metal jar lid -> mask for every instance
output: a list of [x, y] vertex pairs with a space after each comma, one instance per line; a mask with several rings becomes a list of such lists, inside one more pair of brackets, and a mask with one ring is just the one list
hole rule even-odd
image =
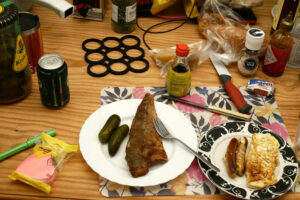
[[64, 65], [64, 60], [60, 55], [54, 54], [46, 54], [40, 58], [38, 62], [38, 66], [42, 68], [42, 69], [49, 70], [55, 70], [59, 68]]
[[0, 28], [3, 28], [15, 22], [18, 18], [18, 11], [17, 6], [10, 2], [10, 1], [6, 1], [4, 2], [0, 2]]
[[38, 16], [29, 12], [19, 12], [19, 22], [22, 33], [23, 36], [27, 36], [32, 34], [36, 32], [39, 28], [40, 27], [39, 18]]

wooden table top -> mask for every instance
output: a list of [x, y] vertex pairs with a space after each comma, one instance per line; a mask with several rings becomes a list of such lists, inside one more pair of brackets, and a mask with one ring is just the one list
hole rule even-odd
[[[109, 86], [164, 86], [165, 79], [160, 76], [160, 70], [154, 63], [147, 53], [146, 57], [150, 63], [150, 68], [147, 72], [139, 74], [133, 73], [128, 73], [122, 76], [108, 75], [102, 78], [95, 78], [88, 75], [86, 71], [87, 64], [84, 60], [84, 51], [80, 48], [84, 39], [93, 38], [101, 39], [108, 36], [122, 37], [111, 29], [110, 14], [110, 4], [103, 22], [73, 18], [61, 19], [53, 12], [41, 6], [34, 5], [31, 12], [39, 15], [45, 53], [53, 53], [61, 55], [65, 60], [68, 66], [68, 71], [71, 100], [66, 106], [60, 109], [49, 109], [41, 104], [36, 74], [33, 75], [33, 82], [32, 93], [25, 99], [17, 103], [9, 105], [0, 105], [0, 152], [3, 152], [23, 142], [28, 138], [50, 128], [54, 128], [57, 132], [57, 138], [72, 144], [78, 144], [80, 130], [85, 121], [100, 105], [100, 92], [102, 88]], [[98, 191], [98, 176], [85, 162], [79, 151], [65, 163], [53, 186], [49, 196], [20, 182], [11, 181], [8, 177], [30, 153], [32, 149], [29, 149], [0, 162], [0, 199], [43, 199], [47, 196], [47, 199], [105, 199]], [[282, 76], [277, 78], [266, 76], [260, 69], [254, 78], [266, 80], [274, 83], [276, 88], [276, 100], [289, 134], [292, 138], [295, 134], [300, 110], [300, 94], [299, 69], [287, 68]], [[147, 35], [148, 44], [153, 48], [165, 48], [173, 46], [177, 43], [190, 43], [197, 42], [200, 38], [196, 22], [189, 22], [177, 30], [169, 33], [161, 34], [151, 34]], [[192, 72], [192, 86], [220, 86], [221, 83], [215, 70], [209, 61], [206, 61]], [[272, 24], [271, 9], [276, 1], [270, 0], [265, 0], [264, 6], [255, 8], [254, 11], [258, 18], [256, 26], [264, 30], [268, 35]], [[246, 86], [249, 79], [241, 76], [238, 72], [235, 64], [228, 67], [233, 77], [233, 83], [238, 86]], [[172, 199], [229, 199], [229, 195], [199, 195], [197, 196], [172, 196]], [[162, 21], [162, 19], [152, 17], [139, 19], [140, 25], [145, 28]], [[281, 199], [300, 199], [300, 193], [292, 193], [281, 196]], [[153, 196], [151, 197], [142, 197], [142, 199], [167, 199], [171, 197]], [[137, 28], [132, 34], [142, 37], [143, 32]], [[130, 197], [125, 197], [121, 199], [133, 199]], [[145, 45], [141, 45], [146, 49]]]

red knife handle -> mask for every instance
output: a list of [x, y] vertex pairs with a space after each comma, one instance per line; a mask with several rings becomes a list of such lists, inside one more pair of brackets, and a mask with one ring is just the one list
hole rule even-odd
[[228, 80], [224, 85], [227, 92], [231, 99], [237, 107], [240, 112], [246, 114], [248, 114], [252, 107], [252, 106], [246, 103], [243, 96], [237, 87], [233, 84], [231, 80]]

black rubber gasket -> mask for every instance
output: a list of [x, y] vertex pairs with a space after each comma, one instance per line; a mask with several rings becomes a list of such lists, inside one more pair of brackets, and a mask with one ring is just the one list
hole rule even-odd
[[[97, 77], [103, 77], [110, 73], [111, 71], [108, 65], [106, 65], [103, 61], [102, 63], [90, 64], [88, 65], [87, 70], [87, 71], [90, 76]], [[106, 68], [106, 69], [107, 70], [102, 73], [96, 73], [92, 72], [91, 68], [95, 67], [96, 66], [98, 65], [101, 65]]]
[[[125, 51], [123, 51], [120, 49], [110, 49], [108, 50], [104, 53], [103, 54], [106, 60], [111, 61], [124, 61], [125, 56], [126, 56], [124, 52]], [[107, 55], [111, 52], [114, 52], [112, 51], [117, 51], [121, 53], [122, 55], [122, 57], [121, 58], [113, 59], [115, 58], [111, 58]]]
[[[103, 53], [98, 51], [90, 51], [86, 53], [84, 57], [86, 62], [90, 64], [99, 64], [97, 63], [101, 64], [103, 61], [104, 63], [104, 61], [106, 57], [104, 56], [107, 56]], [[101, 54], [103, 57], [101, 60], [93, 61], [88, 58], [89, 55], [92, 54], [97, 54], [95, 53]]]
[[[121, 38], [121, 42], [122, 46], [126, 47], [124, 48], [139, 47], [141, 42], [139, 38], [137, 36], [131, 35], [126, 35]], [[130, 39], [128, 38], [133, 39], [137, 42], [135, 45], [126, 45], [124, 41], [127, 39]]]
[[[101, 50], [103, 46], [103, 44], [101, 40], [95, 38], [91, 38], [86, 40], [82, 43], [82, 49], [87, 52], [94, 52], [101, 51]], [[99, 46], [101, 47], [99, 47], [95, 49], [90, 49], [86, 47], [86, 44], [90, 42], [95, 42], [101, 45]]]
[[127, 73], [130, 69], [130, 67], [128, 63], [123, 60], [111, 60], [109, 64], [109, 66], [113, 65], [113, 64], [117, 63], [121, 63], [125, 65], [126, 67], [124, 70], [120, 71], [116, 71], [114, 70], [110, 67], [109, 67], [110, 69], [110, 73], [116, 75], [123, 75]]
[[[126, 48], [124, 51], [125, 56], [129, 59], [130, 62], [130, 60], [143, 59], [145, 55], [144, 49], [140, 47], [129, 47], [131, 48]], [[127, 51], [131, 50], [133, 49], [137, 50], [141, 52], [141, 55], [136, 57], [132, 57], [127, 54]]]
[[[119, 38], [115, 37], [107, 37], [102, 40], [102, 44], [105, 49], [110, 50], [121, 49], [121, 40]], [[108, 47], [104, 44], [106, 43], [104, 42], [111, 41], [109, 40], [116, 41], [118, 42], [118, 46], [114, 47]]]
[[[141, 73], [146, 72], [149, 68], [149, 63], [146, 59], [142, 58], [137, 58], [139, 59], [133, 59], [128, 62], [128, 64], [129, 70], [135, 73]], [[136, 61], [141, 61], [145, 63], [145, 67], [141, 69], [137, 69], [132, 67], [131, 64]]]

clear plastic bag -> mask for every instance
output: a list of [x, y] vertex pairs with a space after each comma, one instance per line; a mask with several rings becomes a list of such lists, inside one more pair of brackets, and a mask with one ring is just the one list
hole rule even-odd
[[[153, 59], [158, 67], [161, 68], [160, 76], [165, 77], [168, 71], [169, 67], [173, 65], [175, 59], [176, 53], [176, 46], [174, 46], [169, 48], [163, 49], [155, 49], [149, 50], [150, 55]], [[200, 40], [199, 42], [188, 44], [190, 50], [189, 54], [187, 58], [191, 69], [192, 70], [199, 66], [199, 65], [204, 61], [209, 58], [208, 57], [207, 51], [205, 51], [206, 41], [204, 40]]]
[[[198, 21], [198, 28], [201, 34], [207, 41], [205, 49], [209, 54], [222, 62], [227, 65], [234, 62], [237, 62], [240, 58], [245, 50], [245, 42], [247, 30], [251, 27], [247, 24], [240, 23], [243, 19], [229, 7], [221, 3], [217, 0], [206, 0], [201, 9], [199, 14]], [[267, 49], [268, 39], [265, 39], [264, 43], [259, 53], [259, 57], [263, 57]]]
[[200, 33], [203, 37], [207, 39], [207, 45], [209, 45], [205, 48], [209, 51], [210, 55], [213, 54], [215, 58], [219, 58], [226, 64], [238, 61], [243, 52], [245, 45], [245, 38], [249, 26], [238, 22], [244, 20], [229, 7], [221, 3], [217, 0], [206, 0], [200, 11], [198, 19], [198, 26]]
[[13, 180], [17, 180], [21, 181], [38, 189], [48, 194], [49, 194], [51, 190], [51, 186], [55, 180], [56, 176], [58, 172], [61, 168], [64, 162], [73, 155], [76, 151], [77, 153], [78, 145], [71, 145], [64, 142], [60, 140], [43, 133], [41, 136], [41, 140], [39, 140], [33, 149], [33, 154], [27, 157], [9, 177], [9, 178]]

